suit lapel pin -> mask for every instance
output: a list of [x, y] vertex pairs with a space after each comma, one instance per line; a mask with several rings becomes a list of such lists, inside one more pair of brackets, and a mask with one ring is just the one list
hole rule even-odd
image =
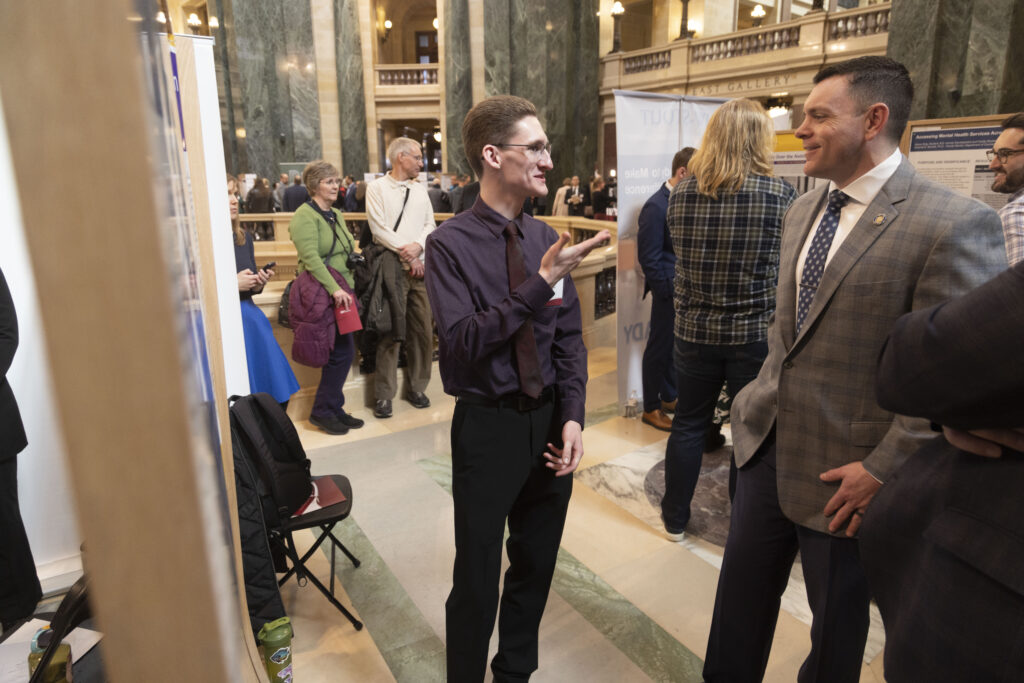
[[873, 219], [873, 224], [877, 226], [881, 225], [884, 222], [885, 218], [885, 214], [879, 214]]

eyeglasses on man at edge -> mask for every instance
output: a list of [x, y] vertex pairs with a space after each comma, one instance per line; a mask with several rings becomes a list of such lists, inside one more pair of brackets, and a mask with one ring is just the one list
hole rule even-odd
[[541, 157], [545, 152], [550, 158], [552, 151], [552, 147], [551, 143], [543, 143], [537, 142], [532, 144], [512, 143], [507, 143], [495, 144], [495, 146], [503, 148], [508, 147], [523, 147], [536, 158]]
[[1005, 164], [1009, 158], [1018, 154], [1024, 153], [1024, 149], [1004, 149], [1006, 148], [997, 151], [991, 149], [986, 152], [986, 156], [989, 162], [993, 161], [993, 159], [998, 158], [1001, 164]]

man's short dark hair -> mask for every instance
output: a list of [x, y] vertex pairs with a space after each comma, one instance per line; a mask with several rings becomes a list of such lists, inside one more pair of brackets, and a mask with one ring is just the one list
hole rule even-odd
[[848, 76], [849, 91], [851, 95], [864, 111], [873, 104], [879, 102], [886, 104], [889, 110], [889, 119], [884, 132], [890, 140], [899, 141], [907, 125], [914, 93], [913, 85], [906, 67], [900, 63], [887, 57], [877, 56], [864, 56], [827, 66], [817, 73], [813, 79], [814, 85], [834, 76]]
[[672, 161], [671, 170], [671, 176], [675, 176], [679, 168], [687, 167], [696, 149], [692, 147], [684, 147], [675, 154]]
[[[1010, 129], [1012, 128], [1024, 130], [1024, 112], [1020, 112], [1009, 116], [1001, 122], [1001, 127], [1004, 129]], [[1024, 143], [1024, 136], [1020, 139], [1017, 144], [1021, 144]]]
[[516, 96], [502, 95], [487, 98], [478, 103], [467, 113], [462, 126], [462, 135], [465, 154], [472, 169], [479, 179], [483, 175], [482, 148], [488, 144], [504, 144], [511, 138], [519, 121], [530, 116], [537, 117], [536, 107], [527, 100]]

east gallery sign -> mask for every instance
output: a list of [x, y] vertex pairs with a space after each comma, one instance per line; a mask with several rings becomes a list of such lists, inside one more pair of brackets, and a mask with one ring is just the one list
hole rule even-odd
[[752, 78], [694, 86], [690, 94], [696, 96], [720, 96], [767, 89], [784, 88], [797, 81], [792, 73], [772, 76]]

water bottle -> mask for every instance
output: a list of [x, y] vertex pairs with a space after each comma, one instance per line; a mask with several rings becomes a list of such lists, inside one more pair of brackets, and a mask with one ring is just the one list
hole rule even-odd
[[[69, 644], [62, 642], [58, 647], [46, 668], [41, 683], [72, 683], [72, 664], [71, 649]], [[46, 649], [51, 643], [53, 636], [53, 631], [47, 627], [38, 630], [32, 639], [28, 659], [29, 676], [31, 677], [37, 668]]]
[[283, 617], [274, 621], [264, 624], [258, 633], [257, 637], [263, 647], [263, 658], [269, 678], [275, 683], [292, 683], [293, 679], [291, 643], [293, 633], [289, 618]]

